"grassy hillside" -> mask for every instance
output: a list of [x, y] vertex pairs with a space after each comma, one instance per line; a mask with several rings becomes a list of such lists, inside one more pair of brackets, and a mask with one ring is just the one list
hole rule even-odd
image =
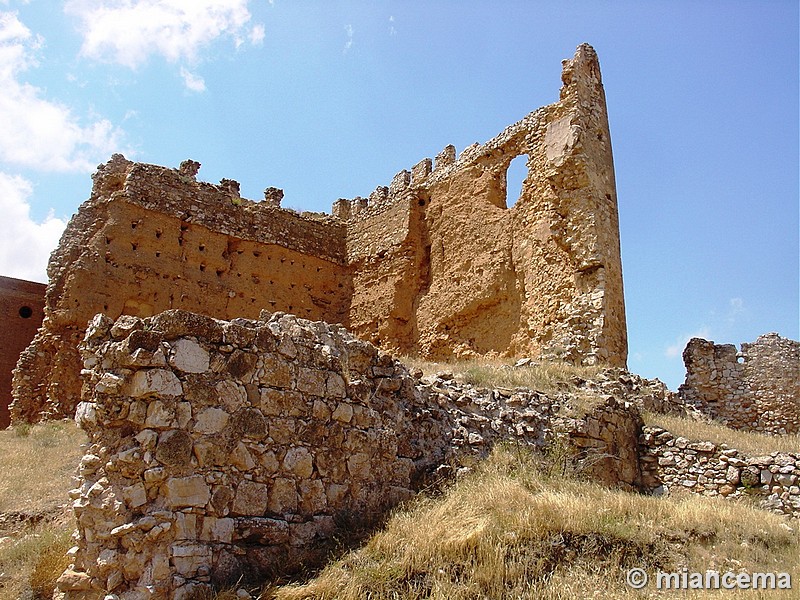
[[[397, 514], [367, 544], [332, 564], [310, 582], [274, 588], [264, 596], [281, 600], [340, 599], [407, 600], [427, 598], [459, 600], [484, 598], [513, 599], [637, 598], [660, 597], [652, 588], [637, 592], [625, 585], [626, 570], [638, 567], [653, 575], [658, 570], [671, 572], [679, 569], [759, 572], [786, 571], [800, 577], [800, 540], [796, 524], [746, 504], [688, 496], [659, 499], [610, 490], [591, 483], [549, 475], [546, 463], [513, 448], [499, 449], [473, 473], [436, 498], [421, 498]], [[798, 597], [792, 593], [725, 590], [725, 598]]]

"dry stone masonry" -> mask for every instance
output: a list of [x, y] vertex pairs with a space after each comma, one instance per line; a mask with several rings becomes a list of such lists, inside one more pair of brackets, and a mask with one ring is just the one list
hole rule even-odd
[[[183, 310], [172, 310], [147, 318], [94, 316], [81, 344], [83, 393], [75, 418], [88, 435], [90, 445], [79, 467], [79, 486], [71, 492], [78, 531], [71, 565], [58, 582], [62, 599], [75, 600], [112, 593], [122, 600], [191, 598], [217, 586], [239, 581], [259, 582], [323, 560], [333, 541], [350, 523], [377, 523], [388, 509], [409, 498], [423, 486], [459, 471], [501, 442], [547, 450], [559, 441], [585, 473], [608, 485], [660, 494], [680, 489], [705, 495], [759, 495], [770, 510], [798, 515], [798, 455], [780, 454], [750, 459], [727, 447], [677, 438], [665, 430], [644, 427], [639, 410], [645, 406], [676, 410], [672, 395], [661, 382], [645, 380], [620, 369], [606, 369], [591, 380], [573, 380], [578, 390], [545, 393], [532, 389], [486, 389], [459, 382], [446, 373], [421, 378], [380, 349], [349, 334], [342, 326], [310, 321], [282, 313], [261, 313], [260, 318], [223, 321]], [[583, 398], [584, 407], [576, 411], [576, 396]]]
[[800, 453], [774, 453], [764, 456], [748, 457], [736, 449], [706, 441], [691, 441], [658, 427], [646, 427], [643, 431], [641, 441], [641, 461], [644, 487], [659, 495], [681, 490], [707, 496], [720, 496], [728, 498], [739, 498], [743, 496], [753, 496], [759, 498], [762, 506], [774, 512], [800, 518]]
[[720, 345], [698, 338], [691, 339], [683, 353], [687, 373], [685, 383], [679, 388], [679, 394], [686, 405], [732, 428], [775, 434], [800, 433], [800, 343], [780, 336], [776, 333], [769, 333], [759, 337], [755, 342], [742, 344], [741, 353], [732, 345]]
[[[440, 359], [485, 355], [527, 356], [624, 367], [627, 347], [615, 181], [605, 98], [596, 52], [582, 44], [571, 59], [563, 62], [560, 100], [533, 112], [486, 143], [472, 145], [459, 154], [449, 145], [433, 160], [425, 158], [364, 198], [336, 201], [332, 215], [301, 213], [281, 208], [283, 191], [268, 187], [261, 203], [240, 197], [238, 182], [226, 179], [216, 185], [196, 180], [200, 163], [187, 160], [177, 169], [131, 162], [117, 154], [95, 172], [92, 194], [71, 220], [48, 266], [49, 281], [43, 327], [16, 367], [12, 421], [28, 421], [73, 415], [80, 393], [80, 358], [76, 349], [89, 319], [98, 313], [148, 317], [169, 309], [188, 310], [221, 319], [257, 318], [262, 308], [339, 324], [385, 351]], [[517, 156], [526, 156], [528, 171], [519, 199], [508, 198], [507, 169]]]
[[582, 419], [559, 415], [567, 396], [551, 397], [534, 390], [489, 390], [455, 382], [448, 374], [420, 380], [385, 352], [348, 334], [341, 326], [309, 321], [281, 313], [263, 313], [260, 320], [221, 320], [173, 309], [146, 319], [124, 315], [115, 321], [99, 314], [90, 322], [82, 347], [84, 394], [75, 418], [86, 431], [90, 445], [79, 467], [80, 485], [71, 492], [78, 530], [78, 545], [70, 552], [72, 563], [58, 584], [65, 599], [112, 592], [126, 600], [150, 598], [188, 598], [213, 584], [265, 579], [320, 560], [343, 523], [376, 521], [391, 507], [411, 497], [420, 486], [455, 469], [466, 456], [481, 458], [500, 440], [540, 449], [572, 428], [578, 451], [594, 450], [603, 456], [603, 481], [632, 488], [641, 484], [635, 452], [642, 421], [630, 402], [607, 397]]

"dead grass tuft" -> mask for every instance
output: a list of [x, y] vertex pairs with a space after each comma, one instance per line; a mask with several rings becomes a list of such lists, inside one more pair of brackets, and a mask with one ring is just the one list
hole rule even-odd
[[777, 436], [760, 433], [735, 430], [721, 424], [711, 421], [705, 421], [671, 415], [646, 412], [642, 415], [647, 425], [662, 427], [677, 436], [681, 436], [691, 440], [711, 441], [717, 444], [725, 444], [750, 456], [766, 455], [775, 452], [788, 452], [797, 453], [800, 448], [800, 435], [796, 434], [792, 435]]

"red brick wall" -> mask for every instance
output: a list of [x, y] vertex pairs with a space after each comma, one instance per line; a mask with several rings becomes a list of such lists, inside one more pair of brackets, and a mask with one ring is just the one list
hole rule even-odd
[[20, 354], [29, 344], [42, 322], [46, 287], [44, 284], [0, 276], [0, 344], [0, 429], [9, 426], [9, 415], [8, 406], [12, 400], [11, 391], [12, 369], [15, 367]]

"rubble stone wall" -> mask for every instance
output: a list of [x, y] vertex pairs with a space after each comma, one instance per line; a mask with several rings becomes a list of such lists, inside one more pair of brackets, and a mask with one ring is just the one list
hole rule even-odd
[[[483, 145], [474, 144], [459, 154], [449, 145], [434, 160], [424, 159], [366, 198], [336, 201], [332, 216], [281, 210], [282, 190], [267, 188], [263, 203], [240, 198], [237, 183], [226, 179], [216, 185], [197, 181], [198, 162], [186, 161], [177, 169], [133, 163], [118, 155], [97, 170], [91, 197], [72, 219], [48, 268], [50, 279], [43, 327], [20, 361], [15, 380], [12, 419], [29, 421], [71, 415], [79, 398], [79, 358], [76, 349], [88, 320], [97, 313], [146, 317], [168, 309], [187, 309], [221, 319], [255, 318], [262, 308], [340, 324], [385, 350], [438, 359], [490, 354], [564, 359], [575, 363], [625, 366], [627, 351], [616, 193], [605, 97], [596, 53], [589, 45], [580, 45], [572, 59], [564, 61], [560, 100], [526, 116]], [[508, 198], [507, 169], [516, 156], [527, 156], [528, 173], [519, 199]]]
[[760, 336], [754, 343], [742, 344], [741, 353], [732, 345], [720, 345], [698, 338], [691, 339], [683, 353], [687, 373], [685, 383], [679, 387], [679, 394], [686, 405], [732, 428], [775, 434], [800, 433], [800, 343], [780, 336], [775, 332]]
[[559, 437], [578, 440], [575, 451], [601, 453], [603, 482], [628, 488], [640, 485], [635, 449], [642, 422], [631, 402], [606, 397], [587, 416], [573, 418], [560, 414], [567, 397], [552, 397], [534, 390], [490, 390], [456, 382], [448, 374], [419, 379], [385, 352], [348, 334], [341, 326], [306, 320], [282, 313], [263, 313], [260, 320], [221, 321], [182, 310], [172, 310], [147, 318], [123, 316], [114, 321], [100, 314], [90, 322], [82, 347], [83, 393], [75, 418], [88, 435], [89, 447], [79, 466], [79, 485], [71, 494], [78, 532], [71, 565], [58, 584], [67, 599], [87, 593], [115, 593], [127, 600], [143, 598], [186, 598], [207, 586], [245, 579], [260, 581], [322, 560], [333, 536], [349, 522], [373, 522], [433, 478], [449, 474], [469, 457], [483, 458], [498, 441], [542, 449]]
[[641, 464], [644, 488], [660, 495], [681, 490], [705, 496], [719, 496], [729, 498], [737, 498], [748, 495], [759, 498], [762, 506], [776, 513], [800, 517], [800, 454], [775, 452], [769, 455], [750, 457], [736, 449], [706, 441], [692, 441], [657, 427], [644, 427], [641, 439]]

